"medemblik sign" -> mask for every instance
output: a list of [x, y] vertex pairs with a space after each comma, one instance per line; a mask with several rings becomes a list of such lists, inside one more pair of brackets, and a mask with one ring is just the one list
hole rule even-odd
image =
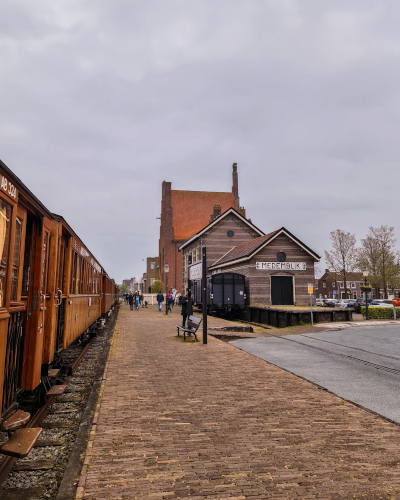
[[306, 270], [306, 262], [256, 262], [256, 269], [263, 270], [263, 269], [268, 270], [297, 270], [301, 271]]

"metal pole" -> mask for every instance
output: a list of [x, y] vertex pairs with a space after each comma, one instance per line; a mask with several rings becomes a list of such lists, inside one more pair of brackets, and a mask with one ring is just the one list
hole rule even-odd
[[207, 344], [207, 280], [206, 257], [206, 248], [203, 244], [202, 249], [202, 291], [203, 325], [203, 344]]
[[394, 320], [396, 320], [396, 307], [397, 306], [393, 305], [394, 315]]
[[[189, 267], [192, 263], [192, 254], [190, 253], [188, 254], [187, 273], [187, 284], [188, 292], [191, 291], [192, 287], [192, 282], [190, 279], [190, 267]], [[192, 295], [192, 301], [194, 298], [192, 293]]]
[[313, 319], [312, 304], [312, 294], [310, 294], [310, 300], [311, 316], [311, 323], [313, 327]]
[[[368, 293], [366, 289], [365, 293], [366, 297], [366, 320], [369, 320], [368, 313]], [[363, 279], [365, 280], [365, 288], [367, 285], [367, 278]]]
[[166, 274], [166, 293], [165, 297], [166, 305], [166, 313], [164, 314], [168, 315], [168, 301], [167, 297], [168, 291], [168, 273], [164, 273]]

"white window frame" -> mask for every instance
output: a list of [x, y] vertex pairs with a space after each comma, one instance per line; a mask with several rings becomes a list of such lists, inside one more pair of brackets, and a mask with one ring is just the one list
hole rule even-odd
[[155, 270], [156, 268], [156, 262], [150, 262], [150, 270]]

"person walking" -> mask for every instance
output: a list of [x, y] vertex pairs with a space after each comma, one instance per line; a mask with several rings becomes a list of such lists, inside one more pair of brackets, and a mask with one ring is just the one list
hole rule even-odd
[[172, 300], [172, 295], [169, 291], [167, 294], [167, 299], [166, 297], [167, 303], [167, 308], [169, 312], [172, 312], [171, 306]]
[[192, 315], [193, 315], [193, 304], [191, 296], [191, 292], [189, 289], [188, 294], [188, 296], [181, 296], [180, 299], [180, 304], [182, 308], [181, 310], [181, 314], [183, 318], [182, 326], [185, 327], [186, 321], [186, 319]]
[[143, 302], [143, 295], [141, 292], [139, 295], [139, 302], [142, 307], [144, 307]]
[[160, 292], [158, 293], [156, 299], [157, 297], [158, 307], [158, 308], [160, 312], [162, 308], [162, 304], [164, 300], [164, 294], [163, 296], [162, 292]]
[[133, 296], [131, 292], [128, 297], [128, 302], [130, 306], [130, 309], [133, 310], [134, 297]]
[[172, 308], [175, 304], [175, 301], [176, 297], [174, 291], [172, 291]]
[[137, 292], [135, 298], [135, 305], [137, 310], [139, 310], [139, 306], [140, 302], [139, 292]]

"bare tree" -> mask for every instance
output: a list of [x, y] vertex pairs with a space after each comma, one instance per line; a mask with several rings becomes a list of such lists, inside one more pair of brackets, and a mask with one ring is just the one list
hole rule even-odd
[[397, 241], [394, 234], [394, 227], [390, 227], [385, 224], [377, 228], [370, 227], [366, 238], [361, 240], [362, 246], [359, 252], [359, 263], [361, 267], [366, 267], [370, 273], [368, 279], [375, 290], [375, 295], [379, 298], [379, 290], [383, 289], [384, 297], [387, 298], [389, 284], [393, 287], [400, 281], [400, 268], [396, 265], [399, 255], [395, 247]]
[[356, 238], [354, 234], [338, 229], [331, 232], [330, 235], [332, 243], [332, 251], [325, 251], [325, 258], [329, 268], [333, 270], [335, 274], [340, 275], [342, 281], [344, 282], [345, 298], [347, 298], [347, 278], [349, 274], [354, 272], [359, 269], [359, 262], [358, 251], [356, 247]]

